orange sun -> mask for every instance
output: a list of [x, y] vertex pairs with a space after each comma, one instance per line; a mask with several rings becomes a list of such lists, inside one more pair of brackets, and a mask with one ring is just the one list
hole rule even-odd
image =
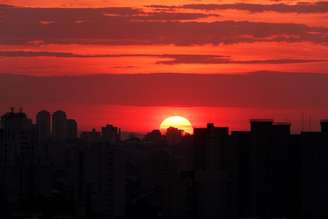
[[180, 116], [170, 116], [172, 117], [168, 117], [161, 122], [160, 127], [161, 130], [165, 130], [170, 127], [173, 127], [182, 130], [186, 133], [192, 134], [193, 132], [193, 130], [192, 125], [190, 121], [184, 117]]

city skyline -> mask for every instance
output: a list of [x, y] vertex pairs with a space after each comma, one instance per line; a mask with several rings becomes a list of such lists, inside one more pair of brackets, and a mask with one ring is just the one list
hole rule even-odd
[[[91, 131], [100, 131], [107, 126], [118, 125], [108, 121], [103, 121], [99, 127], [81, 128], [79, 124], [79, 120], [68, 117], [69, 113], [62, 110], [58, 110], [51, 112], [43, 109], [36, 112], [34, 116], [31, 116], [24, 111], [23, 107], [16, 108], [11, 106], [9, 111], [1, 115], [3, 116], [11, 114], [20, 114], [26, 115], [26, 118], [30, 120], [33, 125], [41, 124], [42, 129], [39, 130], [46, 136], [49, 137], [61, 138], [62, 135], [73, 136], [70, 138], [75, 138], [80, 137], [81, 134]], [[299, 134], [303, 132], [312, 132], [314, 133], [324, 129], [322, 125], [326, 123], [328, 120], [327, 118], [322, 118], [319, 120], [319, 124], [312, 124], [312, 121], [302, 120], [304, 128], [297, 132], [293, 132], [293, 125], [290, 121], [284, 120], [275, 120], [274, 118], [264, 117], [258, 117], [248, 118], [248, 128], [242, 129], [243, 130], [234, 129], [226, 125], [213, 123], [212, 121], [208, 121], [202, 124], [197, 126], [190, 122], [188, 118], [175, 114], [177, 115], [168, 116], [161, 120], [157, 127], [153, 127], [143, 132], [135, 132], [132, 130], [125, 130], [118, 126], [118, 130], [128, 135], [125, 136], [129, 138], [129, 134], [136, 134], [140, 136], [149, 134], [151, 131], [158, 130], [164, 135], [165, 135], [167, 129], [172, 128], [182, 131], [182, 134], [193, 135], [193, 131], [191, 131], [208, 124], [219, 125], [222, 127], [226, 127], [229, 129], [229, 133], [236, 131], [250, 131], [252, 122], [271, 122], [277, 125], [289, 125], [291, 133], [295, 134]], [[304, 123], [309, 122], [309, 125]], [[318, 127], [320, 128], [313, 128]]]
[[9, 219], [235, 219], [323, 219], [328, 217], [328, 1], [323, 0], [44, 0], [0, 0], [0, 218]]
[[155, 219], [201, 219], [292, 218], [323, 218], [327, 216], [327, 167], [328, 119], [320, 122], [320, 131], [295, 134], [291, 133], [291, 124], [278, 122], [268, 119], [251, 120], [249, 131], [237, 131], [211, 123], [194, 129], [193, 135], [184, 135], [180, 129], [169, 127], [164, 135], [158, 130], [153, 130], [142, 136], [131, 135], [124, 139], [119, 128], [109, 124], [105, 125], [98, 131], [94, 129], [78, 134], [78, 123], [63, 111], [57, 111], [52, 114], [44, 110], [36, 114], [36, 124], [21, 110], [12, 110], [1, 115], [0, 140], [0, 203], [3, 208], [1, 216], [8, 218], [32, 218], [109, 219], [130, 219], [136, 218]]

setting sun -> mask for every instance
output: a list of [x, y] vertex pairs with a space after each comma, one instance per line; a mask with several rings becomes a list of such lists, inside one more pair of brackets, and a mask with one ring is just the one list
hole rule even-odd
[[170, 127], [178, 128], [178, 129], [182, 130], [186, 133], [192, 134], [193, 132], [193, 130], [191, 122], [187, 119], [181, 116], [172, 116], [167, 118], [161, 122], [160, 127], [161, 130], [165, 130]]

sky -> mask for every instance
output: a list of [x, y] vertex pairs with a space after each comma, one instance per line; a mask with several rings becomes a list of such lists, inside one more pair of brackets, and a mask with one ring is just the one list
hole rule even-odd
[[[328, 99], [324, 95], [328, 90], [325, 86], [328, 76], [328, 1], [269, 0], [265, 1], [189, 0], [184, 1], [124, 0], [0, 0], [0, 76], [0, 112], [4, 112], [11, 106], [22, 106], [31, 114], [37, 111], [37, 107], [52, 110], [63, 108], [74, 117], [79, 119], [81, 128], [86, 129], [106, 123], [112, 123], [128, 130], [143, 131], [158, 127], [162, 119], [173, 114], [181, 114], [191, 120], [194, 126], [204, 126], [208, 121], [238, 129], [247, 129], [249, 117], [270, 117], [293, 122], [295, 131], [303, 129], [319, 129], [319, 118], [328, 117]], [[141, 121], [131, 122], [137, 113]], [[95, 113], [95, 117], [90, 118], [89, 112]]]

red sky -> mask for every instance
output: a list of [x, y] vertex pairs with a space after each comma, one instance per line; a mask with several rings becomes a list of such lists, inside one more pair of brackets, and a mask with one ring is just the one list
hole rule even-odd
[[[258, 72], [279, 72], [286, 75], [303, 73], [309, 75], [326, 74], [328, 69], [328, 2], [320, 1], [241, 1], [216, 1], [204, 0], [184, 1], [126, 0], [122, 1], [112, 0], [0, 0], [0, 74], [14, 77], [16, 74], [43, 77], [58, 76], [73, 76], [107, 74], [132, 74], [137, 76], [141, 74], [174, 73], [202, 75], [237, 75]], [[318, 96], [316, 90], [316, 84], [320, 85], [321, 77], [309, 80], [308, 84], [302, 82], [295, 89], [291, 80], [286, 94], [298, 92], [307, 94], [302, 104], [286, 104], [277, 100], [281, 99], [274, 87], [279, 87], [279, 81], [275, 80], [263, 94], [265, 101], [247, 104], [240, 99], [203, 101], [200, 105], [196, 94], [193, 101], [188, 97], [177, 100], [168, 94], [163, 96], [162, 92], [164, 88], [169, 90], [171, 85], [163, 80], [160, 91], [153, 89], [153, 96], [160, 95], [163, 100], [155, 103], [149, 102], [149, 98], [140, 96], [140, 105], [130, 99], [134, 96], [123, 79], [118, 84], [125, 96], [124, 109], [115, 110], [121, 103], [109, 103], [100, 97], [97, 103], [90, 103], [90, 97], [84, 91], [89, 89], [87, 84], [75, 86], [76, 94], [84, 94], [85, 101], [74, 101], [74, 106], [66, 100], [74, 99], [70, 93], [62, 94], [57, 108], [68, 106], [67, 112], [74, 111], [74, 116], [79, 117], [82, 128], [89, 128], [100, 125], [102, 118], [115, 111], [115, 117], [109, 116], [114, 124], [135, 131], [156, 128], [160, 123], [153, 119], [159, 106], [174, 109], [178, 106], [184, 106], [187, 116], [196, 124], [204, 124], [209, 120], [238, 128], [247, 126], [246, 117], [256, 117], [255, 113], [245, 113], [245, 108], [258, 112], [258, 117], [273, 117], [283, 120], [279, 115], [284, 114], [286, 118], [295, 117], [293, 112], [313, 114], [313, 123], [318, 124], [319, 117], [324, 117], [328, 108], [325, 104], [317, 105], [312, 102], [325, 102], [324, 97]], [[18, 106], [25, 105], [28, 112], [34, 112], [37, 106], [53, 109], [55, 104], [45, 101], [48, 94], [44, 92], [43, 97], [29, 103], [24, 87], [16, 83], [15, 86], [2, 90], [0, 97], [1, 102], [0, 111], [5, 112], [9, 104]], [[106, 104], [106, 115], [90, 120], [81, 104], [89, 109], [93, 108], [98, 112], [100, 107]], [[133, 116], [133, 109], [140, 111], [141, 106], [145, 122], [127, 125]], [[190, 79], [193, 89], [188, 89], [187, 97], [206, 87]], [[236, 93], [243, 92], [236, 81], [228, 82]], [[10, 88], [19, 92], [14, 97], [10, 96]], [[103, 94], [95, 88], [94, 92], [110, 96], [115, 93]], [[139, 86], [146, 87], [152, 85], [140, 82]], [[1, 78], [0, 85], [6, 83], [6, 79]], [[181, 86], [181, 90], [176, 91], [184, 93], [185, 86]], [[228, 111], [222, 115], [222, 108]], [[239, 112], [240, 117], [232, 112]], [[22, 102], [23, 95], [27, 101]], [[299, 122], [296, 128], [301, 129]], [[216, 116], [200, 116], [209, 114]], [[310, 86], [312, 90], [305, 90]], [[269, 107], [266, 102], [272, 103]]]

